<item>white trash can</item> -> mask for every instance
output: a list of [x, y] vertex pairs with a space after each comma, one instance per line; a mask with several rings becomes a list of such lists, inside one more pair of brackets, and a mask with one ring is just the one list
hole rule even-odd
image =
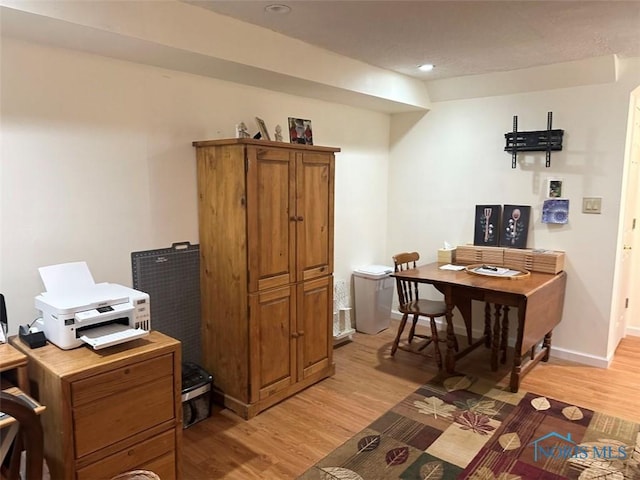
[[392, 267], [381, 265], [367, 265], [354, 270], [355, 308], [355, 327], [358, 332], [369, 334], [376, 334], [389, 327], [394, 286], [396, 281], [390, 275], [393, 271]]

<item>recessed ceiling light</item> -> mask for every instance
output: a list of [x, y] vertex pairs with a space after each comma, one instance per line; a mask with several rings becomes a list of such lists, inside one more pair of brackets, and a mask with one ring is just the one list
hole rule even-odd
[[292, 9], [288, 6], [283, 4], [270, 4], [272, 5], [268, 5], [263, 9], [268, 13], [281, 15], [289, 13]]
[[421, 65], [417, 68], [421, 71], [426, 71], [424, 72], [430, 71], [434, 69], [434, 65], [432, 64], [425, 64]]

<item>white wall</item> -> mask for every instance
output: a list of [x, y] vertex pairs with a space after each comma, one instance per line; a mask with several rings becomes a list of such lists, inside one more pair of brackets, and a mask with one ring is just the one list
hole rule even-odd
[[[629, 94], [640, 82], [640, 60], [623, 62], [619, 82], [529, 93], [433, 103], [431, 111], [423, 117], [407, 114], [393, 116], [392, 124], [389, 200], [390, 222], [388, 253], [417, 248], [425, 261], [435, 260], [437, 250], [445, 240], [457, 244], [473, 243], [474, 206], [478, 204], [519, 204], [532, 206], [528, 247], [565, 250], [568, 279], [563, 321], [554, 332], [553, 342], [557, 353], [578, 354], [575, 358], [585, 361], [606, 359], [614, 352], [608, 352], [609, 322], [624, 153]], [[550, 169], [544, 167], [544, 153], [520, 154], [517, 169], [511, 169], [511, 154], [504, 152], [504, 134], [512, 130], [512, 117], [517, 114], [519, 131], [546, 129], [547, 111], [553, 111], [553, 127], [565, 130], [563, 151], [552, 153]], [[563, 178], [563, 196], [570, 200], [570, 216], [568, 225], [541, 224], [541, 209], [548, 177]], [[601, 215], [581, 214], [582, 199], [585, 195], [603, 197]]]
[[16, 333], [18, 325], [32, 320], [36, 314], [32, 299], [43, 290], [37, 267], [71, 261], [87, 261], [96, 281], [106, 281], [131, 285], [130, 252], [165, 247], [177, 241], [198, 242], [194, 140], [234, 137], [234, 125], [243, 120], [255, 134], [254, 116], [262, 117], [272, 133], [277, 124], [286, 125], [288, 115], [312, 119], [315, 144], [341, 147], [336, 168], [335, 278], [348, 278], [353, 267], [362, 263], [383, 262], [386, 251], [387, 179], [389, 116], [349, 107], [83, 53], [3, 38], [1, 54], [1, 102], [2, 146], [0, 213], [0, 291], [5, 294], [10, 318], [10, 333]]
[[[233, 136], [235, 124], [243, 120], [254, 129], [253, 116], [263, 117], [271, 131], [290, 115], [312, 119], [316, 144], [342, 147], [337, 161], [335, 251], [336, 279], [348, 279], [353, 267], [368, 263], [388, 263], [393, 252], [416, 248], [428, 262], [442, 242], [463, 243], [472, 241], [474, 205], [484, 203], [519, 203], [533, 206], [529, 246], [566, 250], [569, 277], [563, 322], [554, 333], [555, 351], [600, 360], [610, 357], [607, 345], [627, 112], [630, 91], [639, 84], [640, 60], [620, 61], [620, 80], [615, 83], [437, 103], [429, 114], [388, 115], [83, 53], [3, 38], [1, 56], [1, 85], [2, 163], [0, 167], [0, 289], [7, 297], [12, 331], [34, 317], [33, 297], [43, 290], [37, 271], [38, 266], [86, 259], [97, 281], [131, 284], [130, 252], [165, 247], [176, 241], [198, 242], [193, 141]], [[546, 170], [542, 154], [520, 155], [519, 168], [512, 170], [510, 155], [504, 152], [504, 133], [511, 129], [513, 114], [518, 115], [521, 131], [545, 128], [547, 111], [554, 111], [554, 127], [565, 129], [564, 151], [553, 153], [551, 167]], [[564, 226], [539, 223], [546, 182], [549, 176], [564, 178], [564, 193], [571, 201], [570, 223]], [[603, 215], [584, 215], [579, 210], [582, 196], [603, 196]]]

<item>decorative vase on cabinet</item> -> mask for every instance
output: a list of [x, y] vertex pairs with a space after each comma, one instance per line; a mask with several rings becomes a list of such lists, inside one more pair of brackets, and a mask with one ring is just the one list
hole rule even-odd
[[214, 396], [243, 418], [250, 418], [267, 408], [334, 373], [332, 357], [334, 177], [335, 155], [339, 148], [289, 144], [242, 138], [193, 142], [197, 156], [202, 318], [203, 365], [215, 378]]

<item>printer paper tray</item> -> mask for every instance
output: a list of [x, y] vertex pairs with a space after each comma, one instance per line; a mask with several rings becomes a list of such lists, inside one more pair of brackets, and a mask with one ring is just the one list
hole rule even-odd
[[96, 350], [119, 344], [128, 341], [147, 336], [149, 332], [142, 329], [136, 329], [120, 324], [107, 324], [109, 325], [100, 326], [89, 330], [79, 338]]

